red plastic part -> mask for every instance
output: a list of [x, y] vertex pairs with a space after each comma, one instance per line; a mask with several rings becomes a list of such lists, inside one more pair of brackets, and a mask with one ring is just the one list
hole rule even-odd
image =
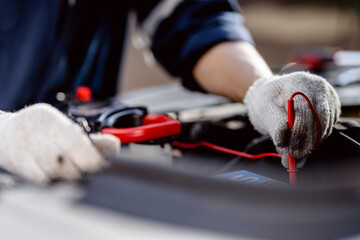
[[76, 88], [75, 95], [76, 100], [78, 100], [82, 102], [89, 102], [92, 98], [92, 92], [90, 88], [85, 86], [79, 86]]
[[288, 125], [290, 129], [291, 130], [292, 130], [294, 123], [295, 118], [294, 109], [294, 102], [292, 98], [291, 97], [288, 101]]
[[288, 156], [289, 162], [289, 167], [287, 171], [289, 172], [289, 183], [292, 184], [296, 184], [297, 182], [297, 176], [296, 172], [299, 170], [296, 168], [296, 161], [294, 157], [293, 158], [289, 152]]
[[102, 133], [107, 134], [111, 134], [117, 137], [121, 140], [121, 143], [128, 143], [141, 142], [159, 138], [171, 136], [175, 135], [180, 134], [181, 130], [181, 126], [180, 122], [166, 115], [148, 114], [143, 118], [142, 122], [142, 126], [127, 128], [105, 128], [101, 130]]
[[303, 64], [309, 67], [313, 70], [322, 69], [324, 65], [324, 61], [321, 57], [314, 53], [307, 53], [300, 56], [299, 55], [296, 59], [295, 57], [297, 63], [302, 64]]
[[[288, 154], [288, 162], [289, 166], [287, 171], [289, 172], [289, 180], [290, 184], [295, 184], [297, 183], [297, 179], [296, 172], [298, 171], [296, 167], [296, 161], [294, 157], [289, 153]], [[288, 101], [288, 125], [290, 129], [291, 130], [292, 130], [294, 123], [295, 117], [294, 108], [294, 104], [293, 95]]]

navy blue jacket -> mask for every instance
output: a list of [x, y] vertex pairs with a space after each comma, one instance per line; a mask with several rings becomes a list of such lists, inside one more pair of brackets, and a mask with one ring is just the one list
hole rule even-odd
[[245, 41], [252, 42], [251, 36], [242, 24], [243, 20], [236, 1], [216, 0], [191, 1], [181, 0], [134, 0], [130, 1], [108, 0], [99, 1], [89, 0], [30, 0], [0, 0], [0, 109], [11, 111], [36, 102], [53, 102], [57, 92], [73, 92], [77, 86], [82, 85], [91, 87], [95, 99], [104, 99], [115, 95], [125, 36], [127, 29], [127, 21], [129, 12], [136, 12], [138, 21], [149, 41], [150, 47], [155, 57], [169, 73], [182, 79], [184, 86], [194, 90], [201, 90], [192, 77], [192, 69], [197, 60], [212, 46], [223, 41]]

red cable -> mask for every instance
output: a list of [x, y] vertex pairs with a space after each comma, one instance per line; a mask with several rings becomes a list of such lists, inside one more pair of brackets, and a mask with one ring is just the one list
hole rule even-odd
[[[301, 92], [296, 92], [291, 95], [291, 96], [288, 101], [288, 124], [291, 131], [294, 125], [295, 117], [294, 102], [293, 98], [297, 95], [301, 95], [307, 102], [311, 110], [316, 121], [318, 132], [317, 140], [315, 145], [311, 153], [312, 154], [321, 142], [321, 128], [320, 121], [317, 114], [315, 109], [308, 97], [303, 93]], [[288, 156], [289, 160], [289, 167], [287, 171], [289, 172], [289, 180], [290, 184], [296, 184], [297, 180], [296, 172], [299, 170], [296, 167], [296, 161], [294, 157], [293, 158], [289, 152]]]
[[194, 149], [203, 146], [208, 147], [212, 149], [226, 153], [243, 157], [251, 159], [256, 159], [266, 157], [276, 157], [281, 158], [281, 155], [276, 153], [265, 153], [254, 155], [238, 151], [223, 147], [204, 141], [199, 142], [190, 144], [191, 143], [184, 143], [176, 141], [173, 141], [172, 144], [174, 146], [186, 149]]

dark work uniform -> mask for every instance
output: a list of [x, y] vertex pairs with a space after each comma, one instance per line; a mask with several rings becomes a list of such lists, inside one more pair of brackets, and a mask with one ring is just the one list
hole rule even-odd
[[169, 73], [182, 79], [184, 86], [194, 90], [201, 90], [192, 77], [192, 68], [201, 55], [214, 45], [223, 41], [245, 41], [252, 42], [251, 36], [242, 24], [243, 20], [236, 1], [214, 0], [191, 1], [171, 0], [156, 1], [134, 0], [95, 1], [89, 0], [66, 1], [62, 0], [0, 0], [0, 109], [11, 111], [36, 102], [53, 102], [57, 92], [73, 92], [77, 86], [84, 85], [91, 88], [95, 99], [104, 99], [115, 95], [125, 36], [127, 32], [127, 21], [129, 12], [135, 12], [140, 26], [143, 26], [150, 40], [150, 47], [155, 57]]

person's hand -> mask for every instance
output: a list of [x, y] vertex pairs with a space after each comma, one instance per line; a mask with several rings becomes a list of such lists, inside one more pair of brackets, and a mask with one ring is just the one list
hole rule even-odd
[[305, 72], [294, 72], [294, 73], [282, 75], [276, 75], [270, 78], [257, 80], [249, 89], [243, 101], [247, 107], [250, 120], [256, 130], [263, 134], [267, 134], [271, 136], [278, 152], [282, 155], [282, 163], [284, 167], [288, 168], [288, 152], [297, 160], [297, 167], [302, 167], [313, 149], [316, 142], [318, 132], [312, 111], [304, 99], [300, 96], [294, 98], [295, 110], [295, 120], [293, 128], [291, 132], [288, 126], [287, 101], [294, 92], [302, 92], [309, 98], [315, 108], [321, 124], [321, 139], [323, 140], [331, 134], [333, 126], [340, 116], [340, 101], [333, 87], [324, 79], [316, 75]]
[[83, 174], [93, 172], [101, 169], [107, 165], [107, 163], [104, 157], [111, 157], [117, 154], [120, 149], [120, 141], [112, 135], [94, 134], [88, 137], [80, 127], [55, 108], [46, 104], [37, 104], [25, 108], [15, 113], [6, 113], [0, 114], [0, 167], [34, 182], [45, 184], [53, 180], [63, 179], [66, 180], [75, 180], [80, 179]]

